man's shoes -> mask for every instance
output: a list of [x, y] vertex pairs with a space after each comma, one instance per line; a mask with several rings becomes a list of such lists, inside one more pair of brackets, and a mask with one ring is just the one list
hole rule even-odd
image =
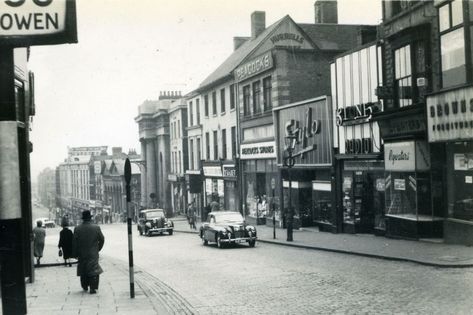
[[90, 289], [90, 294], [96, 294], [97, 293], [95, 289]]

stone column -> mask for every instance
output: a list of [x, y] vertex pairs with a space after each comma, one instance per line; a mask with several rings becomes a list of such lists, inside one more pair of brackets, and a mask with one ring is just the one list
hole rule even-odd
[[145, 162], [144, 163], [139, 165], [141, 173], [141, 198], [140, 205], [145, 208], [147, 208], [147, 200], [149, 193], [148, 195], [147, 188], [147, 166], [146, 151], [147, 151], [146, 147], [146, 143], [144, 139], [143, 139], [139, 142], [141, 142], [141, 160]]
[[147, 205], [151, 201], [149, 197], [150, 193], [155, 193], [157, 196], [156, 175], [156, 164], [155, 145], [154, 140], [150, 139], [146, 141], [146, 152], [147, 182], [147, 196], [146, 194]]

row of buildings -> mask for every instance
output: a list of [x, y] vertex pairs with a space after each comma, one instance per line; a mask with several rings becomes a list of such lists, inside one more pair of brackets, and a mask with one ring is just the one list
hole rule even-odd
[[[222, 209], [241, 211], [249, 221], [271, 225], [273, 216], [279, 226], [283, 227], [290, 201], [295, 210], [297, 225], [317, 225], [321, 230], [339, 233], [364, 233], [416, 239], [425, 238], [441, 238], [450, 243], [473, 244], [473, 76], [470, 21], [473, 16], [473, 6], [469, 1], [453, 0], [416, 1], [382, 1], [383, 22], [379, 25], [338, 25], [336, 1], [319, 1], [314, 4], [315, 24], [301, 24], [286, 16], [266, 27], [264, 11], [251, 14], [251, 37], [234, 37], [234, 52], [193, 91], [183, 96], [178, 92], [161, 92], [158, 100], [146, 101], [138, 108], [139, 139], [142, 153], [139, 159], [141, 207], [160, 206], [171, 215], [185, 212], [188, 205], [193, 202], [200, 218], [205, 218], [208, 204], [215, 199]], [[295, 165], [289, 169], [283, 162], [288, 153], [286, 143], [289, 137], [295, 137]]]
[[[123, 222], [127, 217], [126, 186], [124, 174], [124, 165], [127, 158], [136, 163], [131, 164], [132, 174], [130, 184], [130, 192], [133, 201], [141, 199], [141, 186], [140, 157], [135, 151], [131, 150], [125, 155], [121, 147], [112, 147], [112, 154], [108, 154], [108, 146], [92, 146], [88, 147], [68, 147], [68, 155], [61, 164], [54, 169], [45, 169], [38, 175], [38, 190], [39, 202], [50, 209], [50, 216], [60, 224], [62, 218], [67, 216], [72, 224], [80, 222], [82, 210], [90, 210], [93, 214], [97, 223], [104, 223]], [[135, 216], [140, 208], [140, 202], [132, 202], [130, 206]]]

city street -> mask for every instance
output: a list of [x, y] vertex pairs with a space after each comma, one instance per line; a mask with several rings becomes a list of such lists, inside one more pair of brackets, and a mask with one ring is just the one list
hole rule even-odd
[[[383, 313], [468, 314], [473, 308], [473, 303], [469, 297], [473, 287], [473, 269], [442, 269], [411, 264], [337, 254], [258, 243], [255, 248], [243, 247], [219, 249], [213, 245], [204, 247], [196, 235], [178, 232], [171, 236], [166, 235], [150, 237], [139, 236], [134, 225], [133, 229], [134, 255], [135, 265], [153, 275], [174, 290], [200, 314], [219, 313], [290, 313], [294, 314], [325, 313], [355, 314], [364, 313]], [[106, 241], [102, 254], [103, 260], [112, 257], [127, 261], [126, 225], [122, 224], [102, 225]]]

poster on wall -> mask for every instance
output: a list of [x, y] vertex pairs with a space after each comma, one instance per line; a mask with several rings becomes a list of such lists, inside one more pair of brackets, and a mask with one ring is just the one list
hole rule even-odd
[[462, 171], [473, 170], [473, 154], [466, 154], [460, 153], [462, 154], [454, 154], [454, 170], [458, 171]]
[[396, 190], [405, 191], [406, 189], [406, 183], [404, 179], [394, 179], [394, 189]]

